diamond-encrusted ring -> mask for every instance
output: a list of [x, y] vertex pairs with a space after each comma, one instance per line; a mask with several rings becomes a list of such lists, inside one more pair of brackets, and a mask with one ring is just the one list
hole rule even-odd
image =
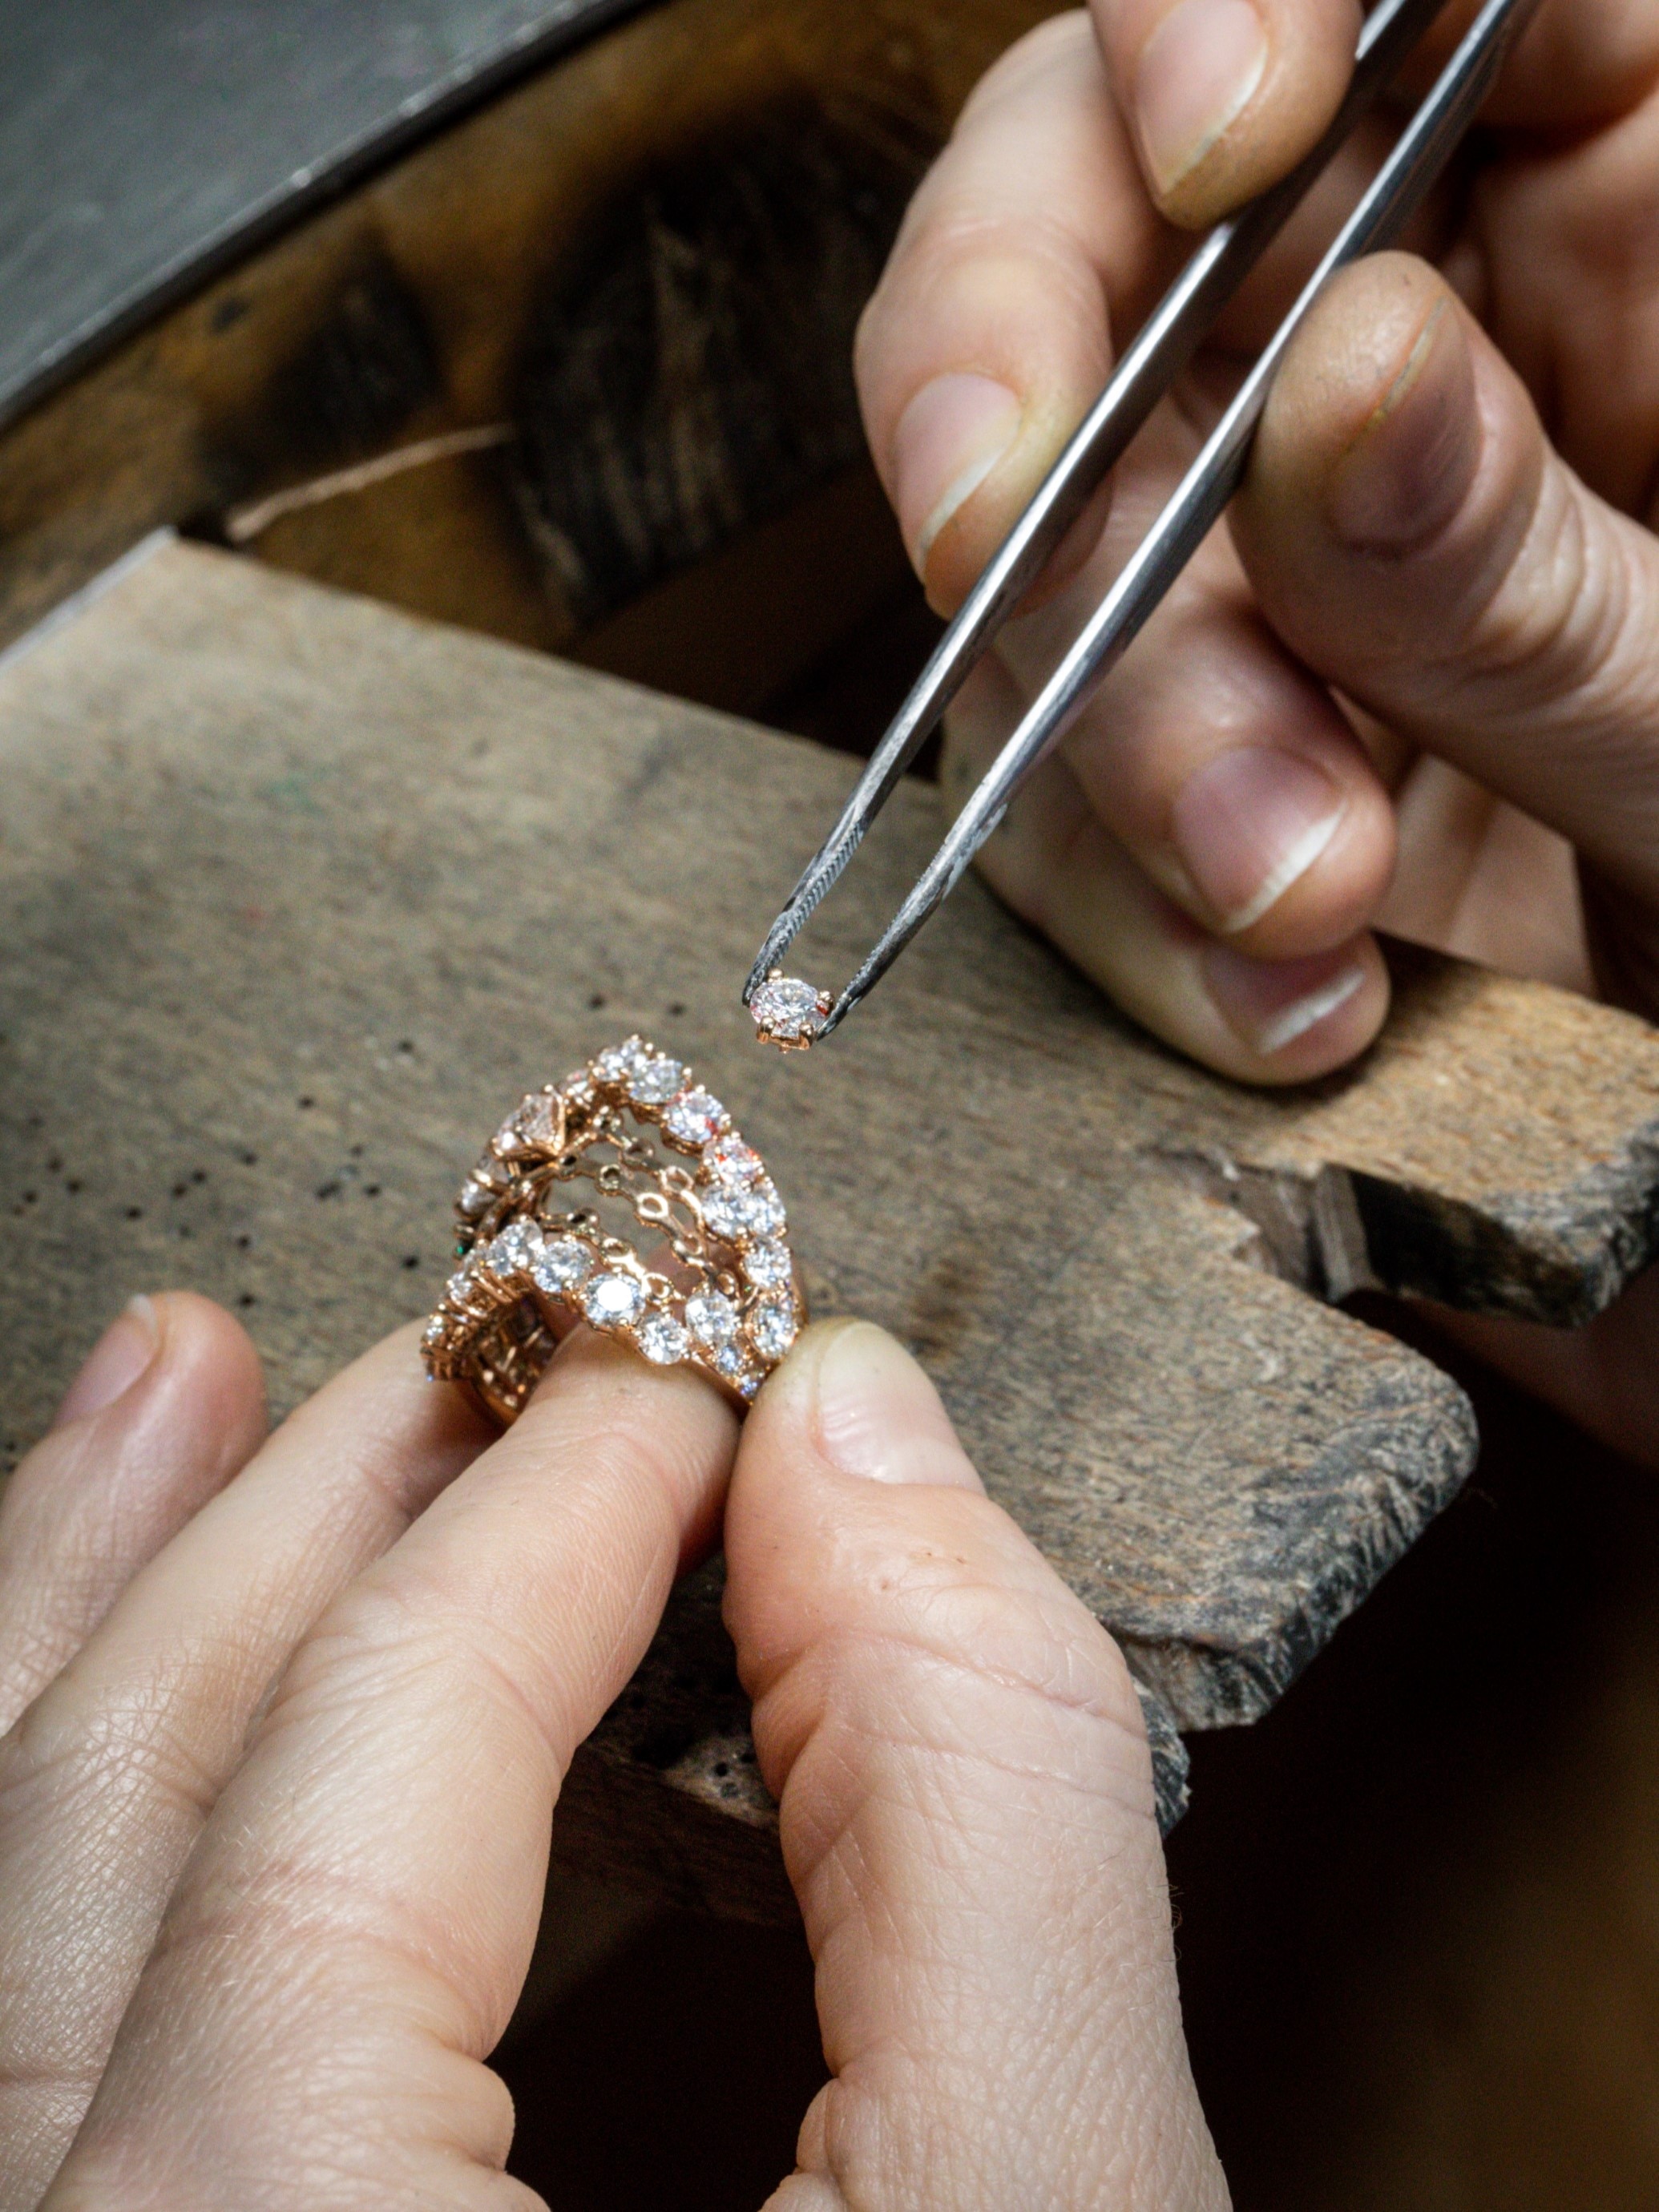
[[[636, 1035], [522, 1103], [501, 1126], [463, 1188], [457, 1206], [460, 1261], [422, 1338], [428, 1374], [460, 1383], [503, 1425], [517, 1418], [567, 1325], [580, 1317], [659, 1365], [692, 1364], [744, 1403], [792, 1346], [806, 1316], [787, 1237], [786, 1211], [759, 1156], [743, 1141], [725, 1108], [678, 1061]], [[628, 1211], [651, 1248], [643, 1258], [629, 1239], [607, 1233], [599, 1201]]]

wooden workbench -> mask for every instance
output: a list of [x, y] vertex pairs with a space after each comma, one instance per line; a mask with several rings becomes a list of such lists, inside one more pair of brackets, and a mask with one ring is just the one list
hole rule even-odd
[[[759, 934], [854, 769], [818, 748], [214, 553], [161, 541], [33, 635], [0, 666], [0, 908], [8, 950], [0, 1024], [0, 1185], [13, 1227], [0, 1292], [0, 1435], [15, 1459], [120, 1298], [143, 1285], [191, 1285], [239, 1311], [261, 1345], [280, 1410], [390, 1326], [426, 1310], [444, 1273], [453, 1189], [506, 1103], [636, 1027], [695, 1060], [776, 1169], [817, 1310], [857, 1309], [898, 1332], [928, 1364], [990, 1485], [1124, 1644], [1148, 1695], [1167, 1818], [1179, 1809], [1182, 1764], [1176, 1735], [1263, 1713], [1459, 1486], [1475, 1445], [1464, 1397], [1431, 1363], [1328, 1303], [1366, 1282], [1567, 1324], [1595, 1312], [1651, 1254], [1659, 1172], [1659, 1039], [1642, 1023], [1551, 991], [1413, 955], [1385, 1039], [1354, 1075], [1287, 1097], [1244, 1093], [1159, 1049], [969, 882], [833, 1047], [795, 1062], [757, 1051], [736, 994]], [[726, 1912], [769, 1917], [787, 1897], [710, 1571], [681, 1593], [647, 1665], [581, 1758], [559, 1819], [563, 1856]], [[938, 832], [934, 794], [909, 786], [826, 915], [817, 957], [830, 973], [869, 940]]]

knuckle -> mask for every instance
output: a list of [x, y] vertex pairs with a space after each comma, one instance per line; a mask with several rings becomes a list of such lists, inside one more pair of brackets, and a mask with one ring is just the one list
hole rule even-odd
[[558, 1697], [550, 1692], [545, 1657], [516, 1635], [505, 1617], [489, 1618], [486, 1602], [462, 1600], [450, 1586], [406, 1565], [397, 1572], [366, 1579], [345, 1595], [314, 1629], [285, 1675], [261, 1724], [261, 1738], [323, 1726], [336, 1747], [353, 1741], [359, 1729], [380, 1740], [392, 1725], [416, 1728], [428, 1717], [453, 1729], [457, 1714], [470, 1713], [474, 1732], [501, 1724], [537, 1741], [563, 1747], [571, 1723]]
[[1472, 604], [1450, 677], [1454, 685], [1499, 690], [1501, 706], [1564, 714], [1586, 733], [1607, 734], [1634, 728], [1645, 745], [1651, 742], [1656, 684], [1651, 636], [1655, 596], [1650, 560], [1631, 527], [1614, 517], [1588, 514], [1583, 496], [1552, 470], [1533, 511], [1519, 548], [1496, 580]]
[[956, 130], [958, 140], [1011, 100], [1024, 97], [1034, 83], [1044, 82], [1054, 71], [1085, 74], [1091, 81], [1100, 76], [1102, 67], [1093, 24], [1085, 9], [1068, 9], [1036, 26], [1007, 49], [977, 82], [963, 106]]
[[188, 1825], [198, 1826], [213, 1807], [223, 1778], [210, 1747], [234, 1669], [221, 1650], [181, 1653], [140, 1681], [111, 1692], [85, 1711], [63, 1711], [61, 1700], [49, 1694], [25, 1714], [0, 1750], [0, 1833], [21, 1821], [46, 1818], [87, 1831], [169, 1813]]
[[978, 1492], [898, 1492], [898, 1512], [874, 1531], [842, 1532], [827, 1546], [805, 1614], [792, 1602], [793, 1621], [781, 1623], [775, 1667], [757, 1684], [763, 1700], [778, 1684], [790, 1683], [782, 1703], [817, 1711], [850, 1701], [887, 1720], [918, 1710], [917, 1698], [927, 1683], [946, 1680], [990, 1689], [1141, 1734], [1139, 1701], [1119, 1649], [1089, 1610], [1013, 1529], [1001, 1509]]

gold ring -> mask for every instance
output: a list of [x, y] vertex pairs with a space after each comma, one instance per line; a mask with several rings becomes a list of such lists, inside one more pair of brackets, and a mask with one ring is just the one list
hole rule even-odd
[[[624, 1343], [656, 1365], [690, 1364], [745, 1405], [798, 1336], [806, 1315], [787, 1239], [785, 1208], [759, 1155], [743, 1140], [723, 1105], [697, 1082], [691, 1070], [636, 1035], [521, 1103], [498, 1131], [461, 1190], [456, 1210], [460, 1261], [422, 1340], [429, 1375], [458, 1383], [504, 1426], [517, 1418], [562, 1335], [578, 1319]], [[628, 1237], [607, 1233], [603, 1202], [651, 1241], [647, 1257]], [[592, 1186], [593, 1200], [580, 1202], [580, 1182]], [[696, 1165], [665, 1158], [659, 1143]]]

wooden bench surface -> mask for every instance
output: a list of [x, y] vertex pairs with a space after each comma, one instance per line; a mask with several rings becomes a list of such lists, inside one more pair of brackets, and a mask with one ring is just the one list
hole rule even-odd
[[[1382, 1042], [1355, 1075], [1287, 1097], [1243, 1092], [1154, 1046], [970, 881], [835, 1043], [802, 1061], [757, 1051], [737, 997], [754, 945], [854, 772], [846, 758], [496, 643], [168, 541], [33, 635], [0, 666], [0, 904], [8, 949], [0, 1023], [0, 1183], [14, 1227], [0, 1300], [0, 1435], [15, 1461], [120, 1298], [141, 1286], [191, 1285], [240, 1311], [262, 1348], [279, 1411], [392, 1325], [426, 1310], [447, 1268], [449, 1203], [482, 1139], [519, 1093], [635, 1028], [695, 1061], [775, 1169], [817, 1310], [859, 1310], [897, 1332], [927, 1362], [990, 1485], [1122, 1642], [1150, 1697], [1167, 1815], [1180, 1802], [1180, 1729], [1243, 1723], [1263, 1713], [1459, 1486], [1475, 1449], [1467, 1401], [1432, 1364], [1324, 1302], [1368, 1281], [1563, 1323], [1589, 1316], [1652, 1254], [1659, 1170], [1659, 1041], [1644, 1024], [1557, 993], [1416, 954], [1401, 961], [1398, 1010]], [[560, 1815], [560, 1852], [724, 1911], [766, 1917], [786, 1908], [770, 1805], [758, 1783], [711, 1569], [681, 1593], [647, 1666], [582, 1757]], [[811, 971], [846, 972], [937, 837], [935, 794], [908, 786], [817, 929]]]

